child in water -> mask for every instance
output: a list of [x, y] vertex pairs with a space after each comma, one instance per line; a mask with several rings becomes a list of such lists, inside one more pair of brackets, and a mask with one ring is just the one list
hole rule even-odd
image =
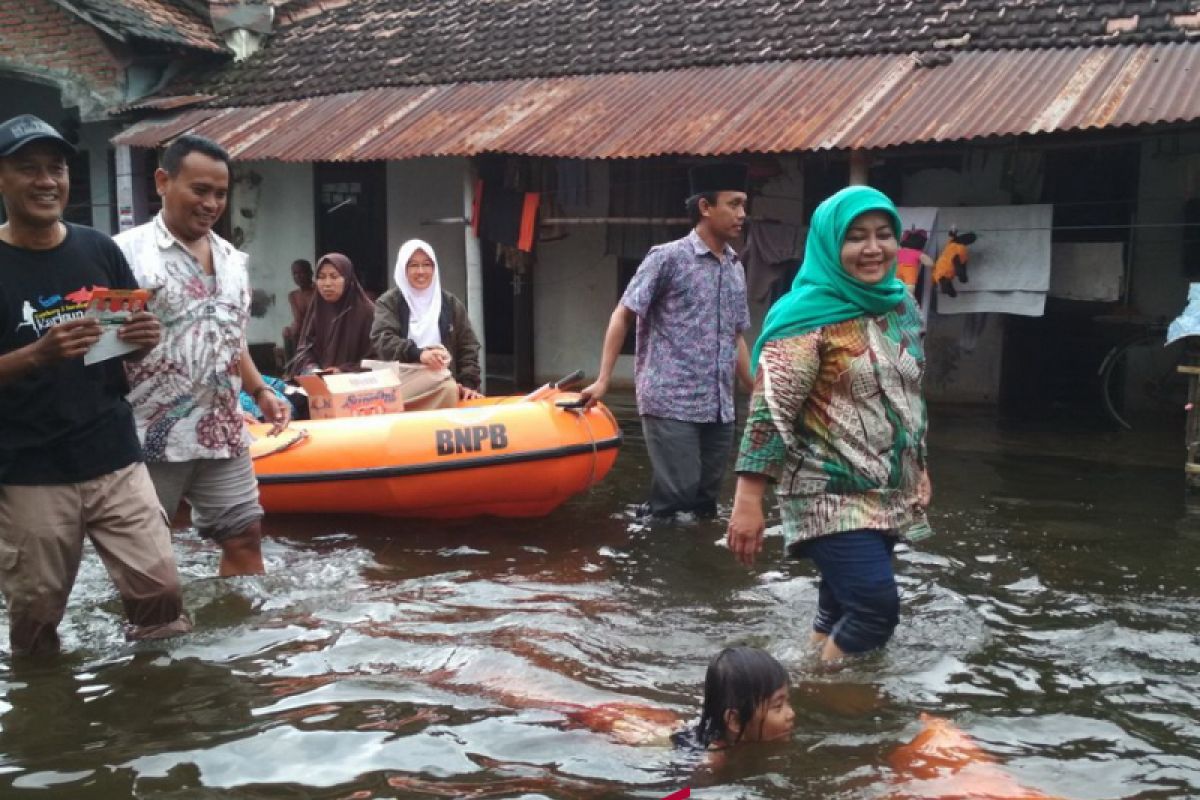
[[694, 728], [686, 728], [674, 712], [660, 708], [628, 703], [608, 703], [567, 711], [567, 717], [576, 725], [610, 735], [625, 745], [675, 745], [694, 749], [723, 750], [741, 744], [783, 740], [791, 736], [796, 716], [789, 700], [790, 681], [786, 669], [766, 651], [748, 647], [725, 648], [711, 660], [706, 672], [703, 705], [699, 721]]
[[746, 646], [723, 649], [710, 663], [706, 672], [703, 708], [695, 734], [699, 744], [708, 749], [723, 749], [742, 743], [774, 741], [790, 738], [796, 717], [789, 698], [790, 681], [787, 671], [776, 659], [764, 651]]
[[[581, 727], [609, 736], [622, 744], [637, 746], [674, 746], [707, 751], [706, 768], [720, 768], [727, 750], [738, 745], [789, 739], [796, 719], [789, 698], [790, 681], [786, 669], [768, 653], [751, 647], [725, 648], [712, 659], [706, 671], [703, 707], [697, 725], [687, 728], [677, 714], [670, 709], [638, 703], [614, 702], [588, 706], [510, 691], [500, 694], [507, 705], [551, 709], [563, 712], [571, 727]], [[610, 797], [612, 789], [540, 770], [533, 776], [525, 764], [518, 775], [499, 778], [491, 786], [470, 782], [431, 781], [413, 776], [394, 776], [388, 779], [389, 786], [418, 794], [464, 797], [514, 796], [521, 793], [564, 793], [576, 797]], [[488, 762], [488, 767], [503, 775], [509, 768], [497, 762]]]
[[[553, 709], [563, 713], [571, 727], [581, 727], [610, 736], [624, 745], [677, 746], [705, 752], [705, 772], [719, 772], [737, 745], [787, 741], [794, 731], [796, 716], [790, 701], [790, 678], [785, 668], [767, 652], [751, 647], [725, 648], [711, 660], [706, 671], [703, 704], [698, 723], [686, 727], [673, 710], [638, 703], [616, 702], [588, 705], [558, 701], [523, 691], [483, 692], [511, 706]], [[922, 714], [922, 730], [909, 744], [898, 747], [889, 760], [893, 773], [882, 796], [890, 800], [961, 800], [967, 797], [983, 800], [1061, 800], [1020, 785], [982, 748], [948, 721]], [[508, 765], [488, 759], [486, 765], [496, 776], [490, 783], [433, 781], [420, 777], [399, 775], [388, 778], [389, 785], [419, 795], [473, 797], [514, 796], [521, 793], [565, 793], [578, 797], [611, 797], [611, 787], [524, 765]], [[369, 791], [360, 797], [374, 797]]]

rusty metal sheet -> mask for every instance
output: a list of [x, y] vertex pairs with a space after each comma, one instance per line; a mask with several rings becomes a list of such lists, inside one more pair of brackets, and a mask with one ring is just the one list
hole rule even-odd
[[120, 105], [112, 109], [112, 113], [120, 113], [143, 110], [166, 111], [177, 110], [210, 102], [216, 100], [216, 96], [208, 94], [195, 94], [191, 95], [180, 95], [150, 98]]
[[254, 107], [191, 110], [175, 118], [137, 123], [113, 139], [118, 144], [154, 147], [188, 130], [222, 142], [237, 160], [330, 161], [395, 160], [428, 156], [467, 156], [490, 152], [573, 158], [609, 158], [886, 148], [904, 145], [1125, 126], [1188, 122], [1200, 119], [1200, 42], [1140, 46], [952, 53], [950, 63], [928, 68], [910, 56], [893, 55], [767, 63], [649, 73], [627, 73], [369, 90]]

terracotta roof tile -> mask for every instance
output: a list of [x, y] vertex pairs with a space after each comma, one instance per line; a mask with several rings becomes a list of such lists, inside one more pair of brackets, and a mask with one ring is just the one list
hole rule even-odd
[[[734, 0], [700, 4], [692, 0], [361, 0], [345, 4], [331, 0], [292, 1], [311, 13], [313, 3], [325, 10], [280, 26], [257, 55], [213, 73], [185, 76], [172, 87], [172, 92], [217, 94], [222, 105], [250, 105], [375, 88], [623, 72], [640, 72], [838, 56], [860, 56], [933, 51], [944, 48], [957, 52], [1187, 41], [1188, 33], [1171, 18], [1194, 13], [1193, 0]], [[1109, 19], [1139, 15], [1133, 28], [1110, 33]]]
[[222, 41], [213, 30], [208, 20], [179, 0], [71, 0], [60, 4], [92, 23], [97, 23], [120, 35], [169, 45], [180, 46], [214, 52], [227, 52]]

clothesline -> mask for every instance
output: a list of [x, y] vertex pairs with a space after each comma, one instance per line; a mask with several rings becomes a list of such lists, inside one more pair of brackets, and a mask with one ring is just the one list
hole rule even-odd
[[[1054, 232], [1100, 230], [1167, 229], [1200, 228], [1200, 223], [1141, 223], [1021, 227], [989, 228], [973, 227], [972, 231], [977, 233], [1049, 231]], [[544, 226], [611, 224], [636, 225], [691, 225], [691, 220], [685, 217], [557, 217], [540, 219], [538, 223]], [[423, 226], [446, 224], [470, 224], [465, 217], [422, 218], [418, 223]], [[752, 222], [801, 225], [776, 218], [751, 216], [747, 219]], [[960, 207], [947, 207], [947, 211]]]

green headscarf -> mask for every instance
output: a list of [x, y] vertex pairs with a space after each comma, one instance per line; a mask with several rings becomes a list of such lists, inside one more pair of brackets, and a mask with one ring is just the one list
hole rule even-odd
[[841, 263], [841, 248], [848, 229], [855, 219], [868, 211], [882, 211], [891, 217], [896, 237], [900, 236], [903, 225], [895, 206], [885, 194], [871, 187], [851, 186], [839, 191], [822, 202], [813, 214], [801, 268], [790, 291], [773, 304], [765, 319], [763, 330], [753, 349], [751, 367], [756, 370], [762, 348], [768, 341], [800, 335], [820, 327], [864, 315], [878, 315], [889, 311], [905, 299], [907, 292], [905, 285], [896, 277], [896, 262], [891, 264], [885, 277], [877, 284], [864, 283], [846, 272]]

